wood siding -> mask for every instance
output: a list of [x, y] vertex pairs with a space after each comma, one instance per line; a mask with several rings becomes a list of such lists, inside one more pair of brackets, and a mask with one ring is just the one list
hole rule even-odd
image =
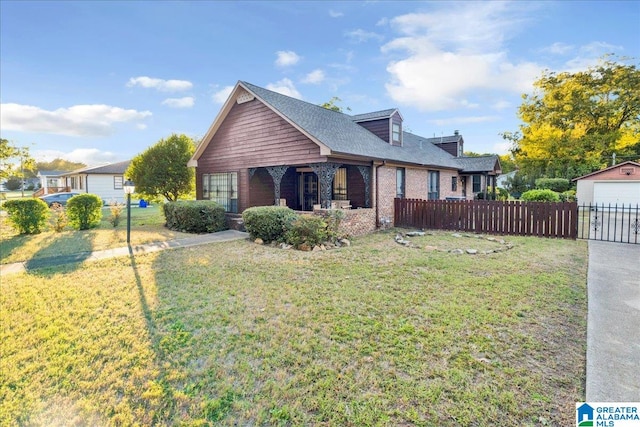
[[458, 143], [456, 142], [449, 142], [447, 143], [436, 143], [435, 145], [441, 149], [442, 149], [455, 157], [458, 157]]
[[280, 165], [301, 165], [326, 161], [326, 157], [320, 155], [320, 147], [259, 101], [255, 100], [241, 104], [235, 104], [221, 125], [208, 146], [199, 159], [196, 169], [196, 198], [202, 198], [202, 174], [232, 172], [239, 172], [239, 211], [251, 205], [256, 205], [254, 201], [247, 200], [249, 187], [249, 182], [247, 168]]
[[371, 132], [388, 143], [390, 140], [390, 129], [389, 118], [384, 119], [367, 121], [363, 122], [359, 122], [358, 124]]

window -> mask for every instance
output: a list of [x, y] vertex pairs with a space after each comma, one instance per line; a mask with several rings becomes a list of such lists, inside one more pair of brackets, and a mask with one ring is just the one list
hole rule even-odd
[[401, 128], [399, 123], [393, 123], [392, 126], [392, 144], [400, 144], [401, 142]]
[[121, 176], [114, 176], [114, 189], [117, 190], [122, 190], [123, 188], [123, 177]]
[[237, 172], [227, 173], [205, 174], [203, 176], [203, 199], [212, 200], [224, 207], [226, 212], [238, 213], [237, 199], [238, 195]]
[[347, 172], [346, 168], [339, 168], [336, 172], [333, 182], [333, 194], [332, 198], [335, 200], [347, 200]]
[[396, 171], [396, 197], [399, 198], [404, 198], [405, 196], [405, 168], [397, 168]]
[[428, 180], [428, 200], [439, 200], [439, 171], [429, 171]]
[[473, 193], [477, 193], [481, 192], [481, 175], [473, 175], [472, 178], [472, 191]]
[[453, 176], [451, 182], [451, 191], [453, 192], [457, 192], [458, 182], [458, 178], [457, 176]]

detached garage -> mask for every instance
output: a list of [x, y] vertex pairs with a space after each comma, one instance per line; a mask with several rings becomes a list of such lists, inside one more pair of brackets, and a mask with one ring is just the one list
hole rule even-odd
[[640, 164], [635, 162], [628, 161], [575, 179], [573, 180], [577, 182], [577, 198], [580, 205], [588, 204], [609, 205], [631, 205], [633, 206], [640, 205]]

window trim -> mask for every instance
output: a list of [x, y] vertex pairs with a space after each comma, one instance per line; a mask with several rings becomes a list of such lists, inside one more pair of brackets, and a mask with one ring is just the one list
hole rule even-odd
[[[238, 212], [238, 172], [217, 172], [219, 173], [202, 174], [202, 199], [207, 200], [212, 200], [219, 204], [225, 208], [225, 212], [236, 213]], [[216, 187], [216, 193], [215, 197], [212, 197], [213, 191], [211, 191], [212, 180], [217, 180]]]

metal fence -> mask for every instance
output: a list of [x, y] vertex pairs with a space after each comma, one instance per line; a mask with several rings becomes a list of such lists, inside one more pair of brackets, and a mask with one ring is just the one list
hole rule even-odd
[[617, 242], [623, 243], [640, 244], [640, 205], [624, 204], [620, 205], [616, 204], [612, 205], [598, 204], [586, 204], [578, 206], [578, 238], [583, 239]]

